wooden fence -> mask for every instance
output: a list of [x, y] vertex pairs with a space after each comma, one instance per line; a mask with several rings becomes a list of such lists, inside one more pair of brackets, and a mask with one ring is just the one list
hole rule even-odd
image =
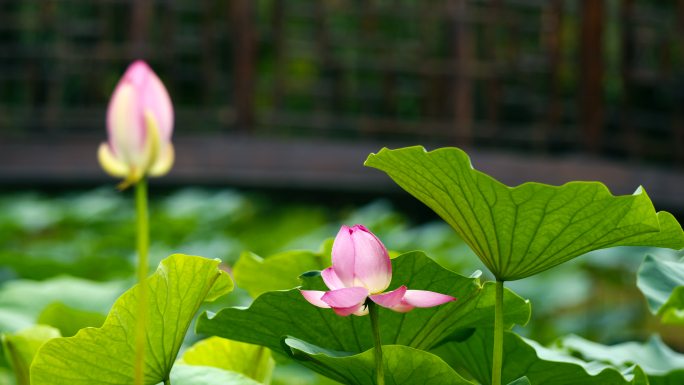
[[432, 144], [453, 144], [487, 149], [543, 154], [582, 154], [651, 163], [675, 170], [684, 170], [684, 0], [661, 1], [629, 0], [209, 0], [1, 0], [0, 5], [0, 141], [103, 136], [105, 105], [118, 78], [131, 59], [144, 58], [155, 68], [172, 93], [177, 115], [176, 133], [180, 136], [226, 135], [348, 141], [396, 141]]

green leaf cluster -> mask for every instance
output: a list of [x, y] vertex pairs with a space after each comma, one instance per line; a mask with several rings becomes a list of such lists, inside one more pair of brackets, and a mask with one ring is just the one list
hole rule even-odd
[[[315, 308], [302, 297], [299, 288], [326, 290], [318, 271], [330, 266], [330, 241], [319, 251], [283, 251], [265, 258], [244, 251], [231, 270], [237, 285], [254, 299], [249, 307], [230, 307], [201, 315], [196, 321], [196, 332], [210, 336], [186, 348], [181, 358], [177, 360], [195, 316], [205, 301], [212, 301], [234, 289], [232, 281], [218, 260], [176, 254], [162, 261], [157, 271], [144, 282], [150, 299], [147, 320], [146, 384], [171, 383], [176, 385], [269, 384], [276, 374], [274, 359], [289, 358], [334, 381], [351, 384], [374, 384], [375, 366], [369, 317], [340, 317], [328, 309]], [[559, 187], [530, 182], [511, 188], [472, 168], [468, 155], [456, 148], [426, 152], [421, 146], [370, 154], [366, 164], [386, 172], [401, 186], [437, 212], [451, 226], [499, 281], [527, 278], [593, 250], [617, 246], [643, 245], [673, 248], [684, 248], [684, 232], [670, 213], [656, 211], [642, 188], [628, 196], [613, 196], [604, 185], [594, 182], [572, 182]], [[113, 298], [124, 289], [120, 280], [109, 287], [69, 278], [57, 278], [40, 283], [14, 280], [0, 289], [0, 325], [3, 329], [4, 360], [13, 368], [19, 385], [132, 383], [135, 329], [139, 297], [139, 285], [128, 290], [111, 305]], [[389, 290], [405, 285], [412, 289], [432, 290], [459, 298], [445, 305], [403, 313], [380, 308], [380, 332], [387, 384], [489, 384], [492, 378], [491, 363], [494, 328], [495, 284], [481, 281], [477, 273], [467, 277], [445, 269], [422, 252], [414, 251], [392, 258], [393, 275]], [[531, 303], [506, 288], [503, 297], [504, 358], [502, 383], [513, 385], [542, 384], [674, 385], [684, 382], [684, 356], [668, 348], [657, 336], [645, 344], [627, 343], [607, 347], [575, 336], [564, 337], [548, 348], [512, 332], [514, 325], [524, 326], [531, 317]], [[653, 312], [669, 323], [684, 324], [684, 262], [647, 257], [639, 273], [639, 284]], [[273, 250], [298, 238], [296, 225], [310, 216], [304, 210], [273, 224], [283, 239], [265, 237], [268, 220], [239, 235], [240, 242], [266, 245], [261, 250]], [[209, 232], [223, 222], [226, 216], [181, 195], [164, 203], [177, 208], [163, 214], [190, 223], [192, 211], [205, 210], [212, 220], [192, 225]], [[23, 225], [29, 232], [50, 227], [50, 217], [35, 216]], [[238, 217], [250, 214], [243, 201], [234, 199], [222, 210]], [[331, 234], [318, 212], [308, 238]], [[240, 234], [240, 219], [232, 219], [227, 227]], [[230, 251], [245, 246], [220, 242], [218, 247]], [[408, 231], [395, 232], [395, 241], [406, 237]], [[183, 226], [179, 225], [170, 232], [180, 235]], [[430, 231], [416, 237], [429, 240]], [[372, 217], [377, 213], [370, 209], [365, 215]]]
[[[525, 375], [531, 383], [537, 385], [573, 385], [577, 384], [602, 385], [648, 384], [648, 380], [642, 369], [633, 365], [620, 368], [615, 367], [609, 363], [602, 363], [598, 361], [584, 361], [564, 351], [544, 347], [533, 341], [525, 339], [512, 332], [505, 332], [503, 376], [504, 384]], [[451, 342], [438, 348], [435, 352], [453, 366], [466, 373], [480, 384], [491, 384], [491, 375], [490, 360], [492, 352], [492, 329], [480, 328], [463, 341]]]
[[[320, 309], [309, 304], [296, 289], [283, 291], [273, 291], [261, 294], [248, 309], [226, 308], [212, 316], [205, 314], [200, 317], [197, 324], [197, 332], [266, 346], [274, 350], [281, 350], [283, 338], [287, 335], [331, 350], [361, 353], [373, 347], [368, 317], [340, 317], [328, 309]], [[483, 285], [478, 278], [468, 278], [444, 269], [421, 252], [410, 252], [393, 259], [393, 277], [389, 290], [404, 284], [413, 289], [430, 290], [456, 296], [458, 300], [442, 306], [404, 313], [398, 313], [380, 308], [381, 326], [382, 343], [402, 345], [427, 350], [461, 329], [483, 325], [491, 325], [493, 321], [494, 289], [492, 284]], [[509, 324], [525, 324], [531, 315], [529, 303], [508, 290], [504, 297], [509, 309], [506, 319]], [[304, 277], [304, 288], [321, 289], [325, 286], [319, 276]]]
[[[368, 317], [340, 317], [328, 309], [315, 308], [304, 299], [297, 289], [264, 292], [257, 297], [249, 308], [226, 308], [211, 317], [207, 314], [202, 315], [197, 322], [197, 332], [265, 346], [273, 350], [286, 354], [323, 375], [344, 383], [365, 384], [371, 379], [374, 368], [370, 325]], [[456, 296], [459, 300], [442, 306], [403, 313], [380, 309], [381, 328], [380, 332], [387, 358], [386, 364], [394, 377], [391, 381], [398, 384], [427, 383], [417, 377], [444, 376], [447, 372], [453, 384], [468, 383], [440, 359], [427, 351], [433, 347], [456, 336], [464, 329], [493, 324], [494, 288], [492, 283], [482, 284], [478, 278], [461, 276], [440, 266], [421, 252], [409, 252], [393, 259], [393, 276], [390, 289], [404, 284], [413, 289], [431, 290]], [[506, 320], [509, 325], [527, 323], [531, 310], [528, 302], [507, 289], [504, 296], [507, 307]], [[273, 287], [274, 282], [268, 277], [277, 277], [283, 268], [274, 263], [262, 263], [260, 272], [264, 286]], [[318, 274], [306, 274], [301, 277], [305, 288], [324, 289], [324, 284]], [[310, 254], [290, 253], [288, 258], [316, 260]], [[236, 281], [240, 282], [240, 275], [254, 271], [235, 271]], [[287, 289], [291, 283], [283, 282], [284, 286], [278, 289]], [[260, 292], [257, 287], [250, 286], [248, 290]], [[255, 281], [247, 281], [252, 285], [256, 285]]]

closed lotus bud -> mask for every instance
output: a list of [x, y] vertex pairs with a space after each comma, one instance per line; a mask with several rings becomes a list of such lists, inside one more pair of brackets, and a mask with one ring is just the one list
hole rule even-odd
[[108, 142], [100, 145], [98, 152], [98, 159], [104, 170], [112, 176], [125, 178], [120, 187], [124, 188], [147, 176], [163, 176], [171, 169], [174, 159], [174, 151], [171, 141], [174, 120], [172, 103], [168, 93], [162, 82], [149, 66], [144, 61], [135, 61], [128, 68], [114, 90], [108, 106], [107, 117]]
[[332, 268], [341, 281], [347, 286], [361, 286], [367, 288], [370, 293], [378, 293], [383, 291], [389, 286], [392, 275], [392, 269], [390, 259], [386, 248], [375, 235], [362, 225], [356, 225], [351, 227], [342, 226], [335, 239], [332, 251]]

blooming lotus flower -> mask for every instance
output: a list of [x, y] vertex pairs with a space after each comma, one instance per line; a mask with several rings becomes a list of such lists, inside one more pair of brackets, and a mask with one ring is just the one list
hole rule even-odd
[[112, 176], [125, 178], [122, 187], [135, 183], [146, 176], [160, 176], [169, 172], [174, 160], [174, 151], [171, 141], [174, 119], [172, 103], [168, 93], [162, 82], [148, 65], [143, 61], [138, 60], [130, 65], [117, 85], [110, 100], [107, 113], [108, 142], [100, 145], [98, 152], [98, 159], [104, 170]]
[[368, 310], [365, 304], [368, 299], [383, 307], [399, 312], [407, 312], [416, 307], [432, 307], [456, 300], [453, 296], [423, 290], [408, 290], [406, 286], [402, 286], [392, 291], [384, 293], [391, 281], [392, 273], [391, 262], [386, 248], [378, 238], [361, 224], [352, 227], [342, 226], [335, 239], [332, 250], [332, 266], [320, 272], [323, 280], [330, 291], [301, 290], [302, 295], [309, 303], [322, 308], [331, 308], [340, 316], [356, 315], [361, 316], [367, 314]]

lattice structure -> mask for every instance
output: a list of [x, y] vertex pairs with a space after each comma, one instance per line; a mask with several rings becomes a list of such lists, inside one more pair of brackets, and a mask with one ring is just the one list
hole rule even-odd
[[351, 139], [400, 139], [413, 142], [470, 145], [541, 152], [585, 152], [684, 165], [684, 0], [666, 2], [639, 0], [298, 0], [204, 0], [3, 0], [0, 4], [0, 137], [29, 138], [35, 134], [80, 136], [101, 132], [107, 98], [126, 64], [137, 56], [148, 60], [170, 88], [177, 110], [178, 135], [237, 132], [250, 135]]

